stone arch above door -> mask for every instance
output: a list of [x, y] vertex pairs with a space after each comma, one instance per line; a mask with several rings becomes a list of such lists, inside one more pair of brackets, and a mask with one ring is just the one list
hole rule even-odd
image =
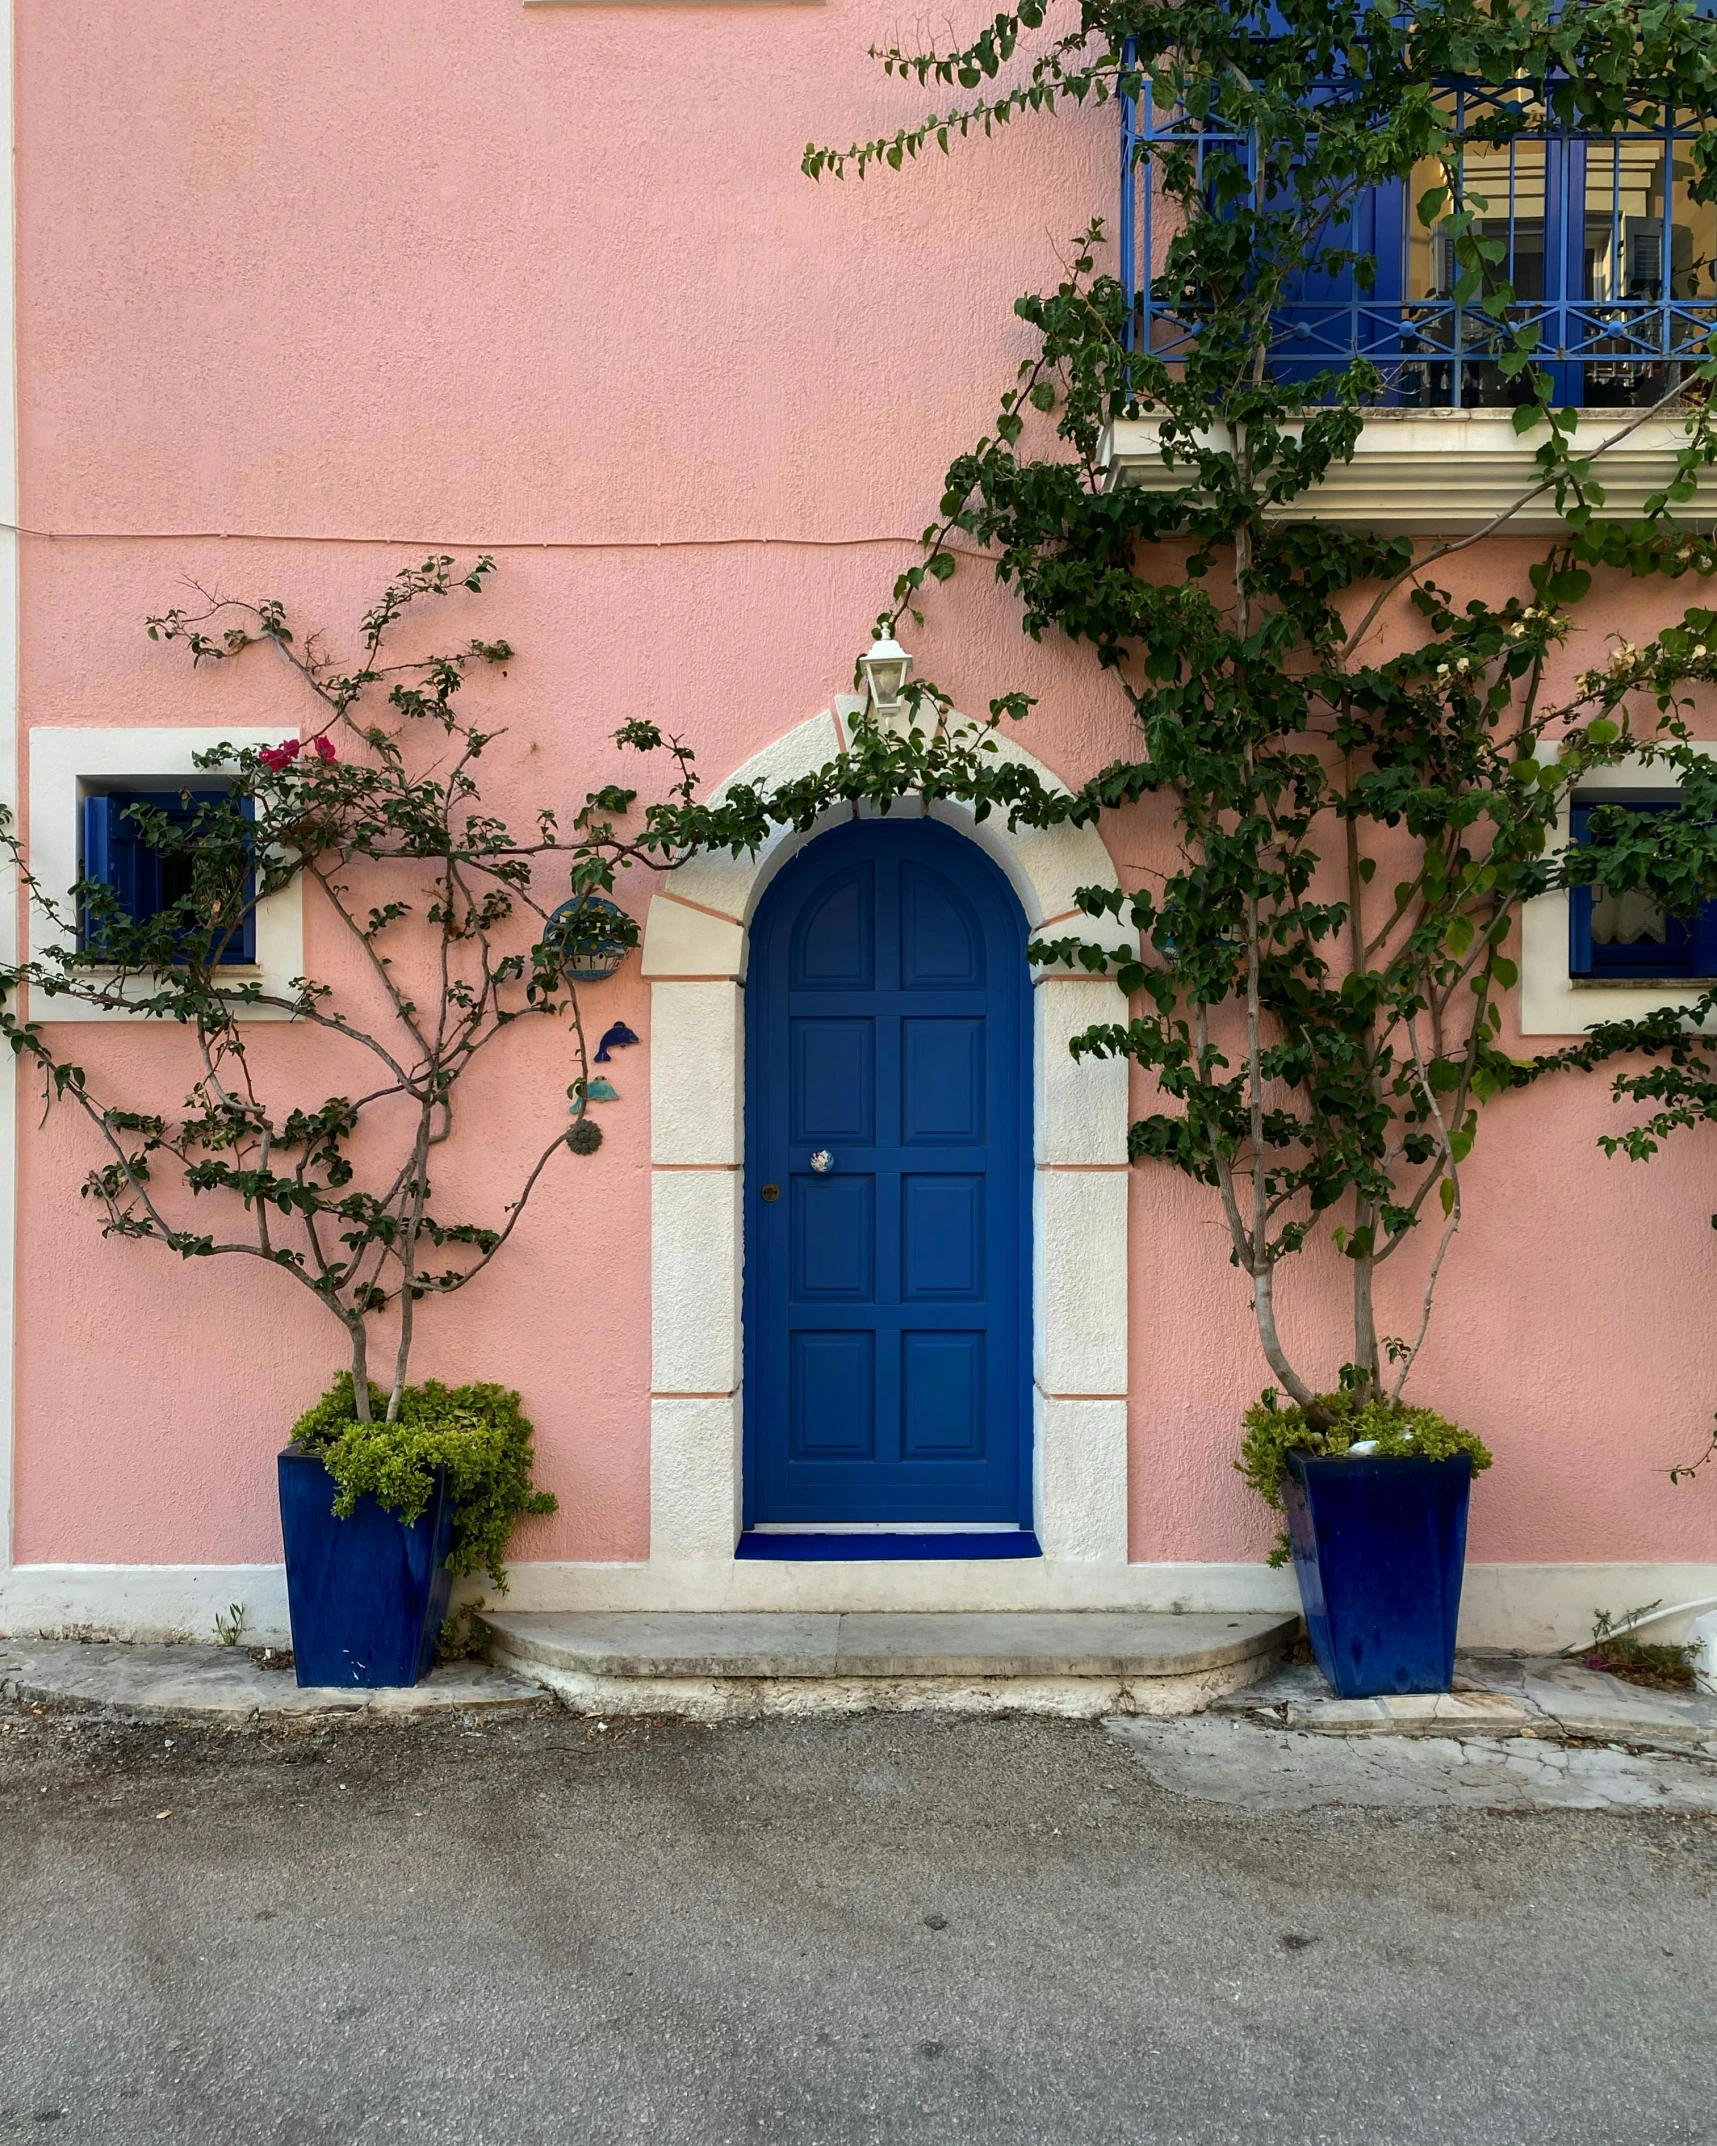
[[[664, 1607], [883, 1606], [950, 1608], [1074, 1601], [1127, 1561], [1127, 1075], [1125, 1062], [1072, 1061], [1069, 1037], [1117, 1010], [1113, 986], [1082, 976], [1043, 972], [1034, 979], [1033, 1330], [1034, 1503], [1042, 1560], [803, 1565], [737, 1561], [742, 1469], [741, 1329], [744, 993], [748, 924], [763, 890], [790, 854], [850, 813], [844, 808], [805, 834], [783, 830], [755, 857], [705, 856], [682, 867], [650, 903], [642, 968], [651, 985], [652, 1229], [651, 1553]], [[1077, 887], [1117, 884], [1109, 853], [1092, 828], [1020, 829], [938, 802], [932, 816], [981, 845], [1013, 884], [1033, 932], [1074, 916]], [[796, 726], [724, 782], [769, 787], [821, 768], [843, 748], [839, 714], [830, 711]], [[1056, 781], [1009, 738], [999, 751]]]

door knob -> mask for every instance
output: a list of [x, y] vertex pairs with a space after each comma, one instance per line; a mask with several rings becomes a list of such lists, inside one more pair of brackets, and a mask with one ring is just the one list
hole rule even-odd
[[767, 1203], [772, 1203], [778, 1200], [780, 1196], [780, 1187], [775, 1183], [771, 1182], [762, 1185], [760, 1196]]
[[812, 1171], [818, 1174], [826, 1174], [833, 1169], [834, 1159], [831, 1152], [826, 1149], [819, 1149], [810, 1156], [810, 1166]]

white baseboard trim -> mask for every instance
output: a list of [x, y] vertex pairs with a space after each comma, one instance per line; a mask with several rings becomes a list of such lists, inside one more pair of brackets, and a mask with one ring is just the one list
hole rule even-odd
[[161, 1642], [213, 1640], [215, 1618], [237, 1603], [246, 1610], [245, 1640], [266, 1645], [290, 1643], [284, 1570], [280, 1564], [216, 1566], [19, 1565], [0, 1573], [0, 1632], [15, 1636], [31, 1635]]
[[[1569, 1563], [1470, 1564], [1467, 1569], [1459, 1631], [1461, 1644], [1471, 1647], [1491, 1646], [1531, 1652], [1557, 1649], [1591, 1638], [1594, 1615], [1602, 1609], [1614, 1617], [1655, 1602], [1665, 1608], [1717, 1598], [1717, 1563]], [[1680, 1641], [1691, 1619], [1686, 1615], [1654, 1624], [1642, 1636], [1654, 1641]]]
[[[1174, 1612], [1287, 1610], [1298, 1605], [1293, 1574], [1252, 1563], [1079, 1564], [1061, 1560], [789, 1563], [710, 1560], [621, 1564], [528, 1562], [512, 1565], [509, 1610], [798, 1611], [1127, 1609]], [[286, 1643], [288, 1630], [283, 1567], [275, 1565], [207, 1566], [34, 1565], [0, 1573], [0, 1633], [157, 1641], [211, 1640], [216, 1615], [237, 1602], [247, 1610], [246, 1637], [260, 1644]], [[1623, 1612], [1657, 1600], [1667, 1607], [1717, 1598], [1717, 1563], [1472, 1564], [1467, 1568], [1460, 1632], [1462, 1644], [1545, 1652], [1589, 1637], [1595, 1611]], [[1685, 1617], [1652, 1626], [1651, 1638], [1680, 1639], [1689, 1620]]]

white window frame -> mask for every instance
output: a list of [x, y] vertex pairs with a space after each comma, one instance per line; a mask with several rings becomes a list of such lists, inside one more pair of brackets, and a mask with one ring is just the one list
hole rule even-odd
[[[1522, 1035], [1577, 1038], [1596, 1023], [1637, 1019], [1656, 1005], [1691, 1006], [1711, 987], [1706, 983], [1574, 978], [1569, 973], [1569, 892], [1558, 888], [1524, 905], [1521, 930], [1520, 1031]], [[1630, 755], [1615, 764], [1582, 776], [1577, 788], [1583, 801], [1605, 792], [1659, 790], [1668, 793], [1680, 787], [1674, 769]], [[1572, 841], [1572, 793], [1561, 801], [1553, 838], [1558, 849]], [[1537, 757], [1552, 762], [1560, 760], [1560, 745], [1545, 741]], [[1693, 742], [1690, 749], [1706, 756], [1717, 754], [1717, 742]]]
[[[80, 832], [84, 797], [112, 790], [162, 788], [179, 779], [191, 785], [218, 783], [218, 773], [196, 768], [194, 755], [224, 743], [240, 748], [276, 744], [281, 732], [200, 727], [113, 727], [36, 725], [29, 733], [29, 812], [26, 853], [34, 878], [69, 915], [73, 888], [80, 875]], [[222, 975], [237, 983], [259, 982], [265, 990], [285, 998], [304, 971], [302, 889], [297, 880], [258, 903], [256, 911], [256, 961], [223, 965]], [[121, 1008], [100, 1008], [62, 996], [38, 994], [30, 1016], [45, 1022], [114, 1022], [138, 1018]], [[38, 901], [31, 900], [29, 921], [30, 949], [42, 953], [62, 939]], [[292, 1017], [284, 1007], [240, 1006], [239, 1017], [246, 1021], [280, 1021]], [[145, 998], [148, 987], [139, 980], [126, 995]]]

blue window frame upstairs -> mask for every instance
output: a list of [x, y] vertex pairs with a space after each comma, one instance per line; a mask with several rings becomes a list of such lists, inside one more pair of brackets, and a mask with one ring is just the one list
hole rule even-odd
[[[1507, 142], [1469, 144], [1458, 177], [1456, 206], [1473, 210], [1479, 235], [1506, 249], [1493, 274], [1515, 294], [1506, 325], [1537, 329], [1536, 361], [1550, 372], [1557, 402], [1587, 407], [1652, 405], [1695, 365], [1717, 323], [1717, 205], [1693, 202], [1691, 144], [1715, 124], [1706, 114], [1660, 110], [1633, 112], [1613, 135], [1585, 135], [1550, 124], [1523, 84], [1497, 88], [1451, 80], [1441, 93], [1458, 130], [1492, 114], [1524, 121]], [[1524, 386], [1500, 373], [1501, 333], [1474, 295], [1458, 303], [1452, 239], [1446, 228], [1422, 228], [1411, 205], [1444, 179], [1440, 166], [1425, 165], [1411, 177], [1369, 189], [1326, 223], [1312, 250], [1347, 249], [1376, 261], [1373, 286], [1363, 291], [1352, 268], [1308, 269], [1293, 282], [1277, 312], [1271, 368], [1277, 381], [1292, 382], [1367, 356], [1383, 374], [1382, 404], [1406, 407], [1508, 406], [1524, 398]], [[1153, 278], [1172, 229], [1173, 207], [1154, 198], [1152, 157], [1172, 142], [1192, 149], [1200, 171], [1219, 157], [1253, 168], [1255, 147], [1243, 129], [1158, 108], [1148, 79], [1137, 96], [1121, 98], [1120, 275], [1132, 298], [1131, 345], [1171, 360], [1196, 341], [1197, 325]], [[1343, 84], [1315, 85], [1309, 102], [1339, 102]]]
[[[130, 808], [141, 806], [160, 810], [172, 825], [190, 830], [200, 808], [223, 801], [226, 791], [206, 789], [187, 791], [111, 791], [87, 796], [83, 801], [83, 878], [111, 887], [125, 916], [144, 924], [190, 892], [191, 858], [165, 852], [143, 840]], [[223, 965], [255, 963], [255, 921], [247, 884], [244, 917], [218, 958]], [[245, 818], [254, 817], [251, 799], [240, 801]], [[92, 946], [90, 921], [84, 922], [84, 944]]]
[[[1707, 979], [1717, 977], [1717, 901], [1708, 902], [1691, 918], [1673, 917], [1642, 893], [1612, 894], [1599, 885], [1570, 888], [1570, 976], [1579, 979]], [[1660, 813], [1677, 809], [1677, 800], [1607, 795], [1588, 804], [1574, 804], [1571, 831], [1576, 844], [1590, 840], [1589, 823], [1594, 804], [1623, 807], [1643, 813]]]

